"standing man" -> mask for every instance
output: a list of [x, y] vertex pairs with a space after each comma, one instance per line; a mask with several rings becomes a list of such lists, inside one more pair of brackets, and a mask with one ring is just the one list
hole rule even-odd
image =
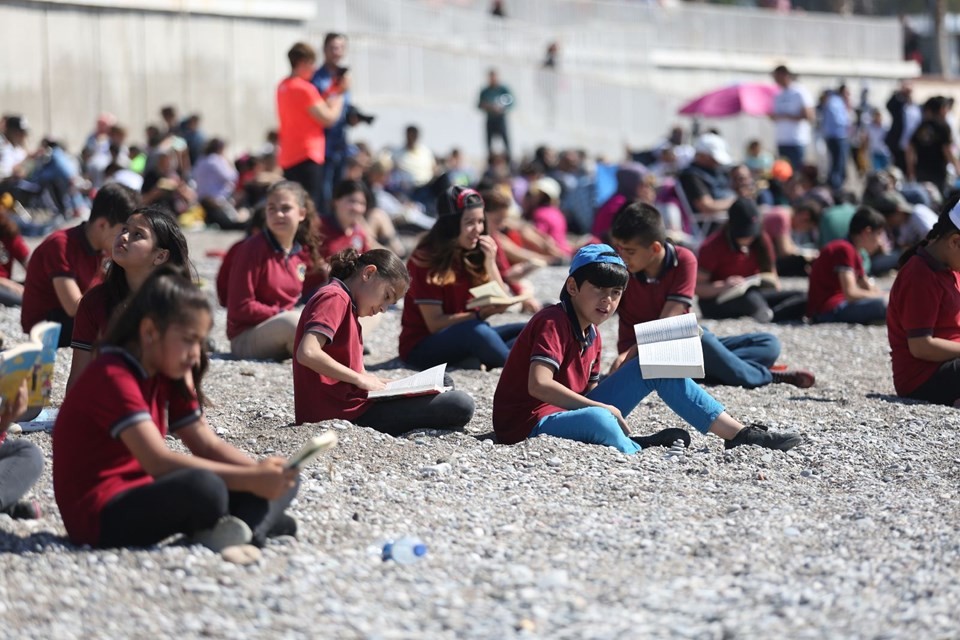
[[478, 107], [487, 114], [486, 134], [488, 157], [493, 155], [492, 144], [494, 137], [499, 137], [503, 144], [506, 157], [510, 161], [510, 149], [506, 118], [506, 113], [514, 106], [515, 98], [507, 87], [500, 84], [496, 70], [491, 68], [488, 75], [488, 85], [480, 92]]
[[830, 157], [830, 163], [828, 177], [828, 183], [833, 190], [841, 189], [846, 179], [846, 168], [850, 147], [849, 133], [851, 121], [850, 116], [850, 98], [849, 89], [843, 84], [838, 89], [828, 93], [823, 108], [822, 133], [825, 140]]
[[323, 95], [311, 82], [316, 68], [316, 52], [307, 44], [298, 41], [287, 53], [292, 73], [280, 83], [277, 89], [278, 137], [278, 163], [283, 170], [285, 178], [299, 183], [311, 196], [319, 210], [323, 202], [322, 193], [326, 143], [324, 127], [332, 125], [340, 119], [343, 109], [343, 94], [349, 87], [345, 77], [337, 78]]
[[782, 65], [775, 68], [772, 74], [774, 80], [781, 90], [775, 97], [771, 117], [774, 122], [778, 155], [788, 160], [796, 173], [802, 169], [806, 146], [811, 142], [811, 123], [815, 117], [813, 100], [807, 90], [796, 82], [796, 76]]
[[[331, 125], [325, 129], [326, 142], [322, 189], [322, 202], [317, 202], [319, 210], [329, 213], [321, 207], [330, 205], [334, 186], [340, 181], [347, 152], [346, 127], [346, 116], [350, 103], [350, 95], [347, 90], [342, 93], [342, 109], [340, 117]], [[312, 82], [322, 95], [329, 91], [331, 86], [345, 75], [349, 69], [340, 65], [346, 53], [347, 41], [346, 36], [339, 33], [331, 32], [326, 34], [323, 44], [324, 62], [313, 75]]]

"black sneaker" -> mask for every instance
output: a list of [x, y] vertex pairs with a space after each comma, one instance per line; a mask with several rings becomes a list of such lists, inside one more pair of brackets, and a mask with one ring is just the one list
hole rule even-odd
[[654, 447], [670, 447], [674, 442], [678, 440], [682, 441], [685, 448], [690, 446], [691, 439], [689, 434], [686, 430], [679, 428], [666, 428], [648, 436], [634, 436], [629, 438], [643, 449]]
[[26, 500], [17, 502], [3, 510], [2, 512], [15, 519], [30, 520], [40, 519], [42, 516], [42, 509], [39, 503], [35, 500]]
[[296, 537], [298, 526], [297, 521], [287, 513], [284, 513], [279, 516], [270, 529], [267, 534], [268, 538], [283, 536], [291, 536]]
[[765, 427], [753, 425], [744, 427], [733, 439], [724, 441], [725, 449], [731, 449], [743, 445], [752, 445], [775, 450], [788, 451], [801, 443], [803, 439], [801, 435], [794, 433], [785, 433], [769, 432]]

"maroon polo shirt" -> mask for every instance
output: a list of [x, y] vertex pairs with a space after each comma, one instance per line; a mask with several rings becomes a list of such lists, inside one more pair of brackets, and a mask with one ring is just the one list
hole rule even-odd
[[71, 344], [71, 348], [87, 351], [91, 351], [96, 343], [102, 336], [105, 331], [109, 318], [106, 307], [106, 288], [104, 284], [100, 283], [89, 290], [81, 299], [74, 322]]
[[[751, 246], [746, 252], [734, 245], [723, 229], [710, 235], [699, 248], [698, 258], [700, 271], [709, 274], [712, 281], [721, 281], [733, 276], [747, 277], [760, 273], [761, 269], [758, 251]], [[765, 232], [761, 232], [761, 240], [772, 260], [776, 256], [771, 237]]]
[[811, 318], [831, 311], [843, 303], [845, 299], [838, 274], [843, 271], [853, 271], [855, 279], [863, 278], [865, 274], [861, 254], [848, 239], [837, 239], [824, 246], [812, 266], [809, 277], [809, 288], [806, 315]]
[[415, 255], [406, 263], [410, 279], [410, 285], [404, 299], [404, 304], [401, 320], [401, 332], [399, 338], [399, 354], [402, 359], [406, 359], [412, 349], [422, 340], [431, 334], [418, 305], [439, 305], [445, 315], [466, 312], [466, 305], [470, 297], [469, 290], [473, 285], [469, 281], [468, 275], [460, 268], [454, 266], [455, 280], [451, 284], [440, 285], [430, 282], [429, 267], [418, 265]]

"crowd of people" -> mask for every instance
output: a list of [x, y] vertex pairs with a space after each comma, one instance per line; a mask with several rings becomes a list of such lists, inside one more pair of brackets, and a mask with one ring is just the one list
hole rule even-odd
[[[53, 434], [54, 495], [71, 541], [101, 547], [151, 545], [179, 532], [218, 551], [296, 532], [296, 522], [284, 512], [298, 490], [297, 472], [275, 456], [258, 462], [218, 438], [203, 417], [203, 389], [212, 320], [211, 297], [198, 288], [182, 226], [198, 219], [248, 233], [223, 255], [215, 298], [226, 310], [229, 353], [237, 359], [291, 360], [296, 423], [343, 419], [395, 436], [416, 429], [460, 430], [473, 419], [476, 400], [447, 377], [443, 394], [373, 400], [367, 396], [389, 382], [364, 367], [364, 336], [374, 332], [385, 311], [403, 300], [397, 349], [404, 366], [421, 371], [439, 364], [483, 370], [498, 379], [490, 424], [498, 442], [509, 445], [543, 434], [613, 447], [627, 454], [691, 439], [685, 428], [633, 435], [625, 417], [653, 391], [687, 424], [724, 440], [727, 448], [750, 445], [786, 451], [802, 443], [801, 435], [742, 424], [704, 388], [689, 378], [647, 379], [636, 364], [635, 324], [692, 313], [715, 319], [750, 317], [761, 323], [837, 322], [888, 325], [895, 390], [902, 396], [955, 406], [960, 402], [960, 197], [919, 158], [922, 139], [951, 139], [943, 101], [931, 104], [907, 140], [902, 159], [869, 169], [861, 194], [848, 193], [835, 165], [823, 174], [804, 162], [813, 109], [786, 68], [774, 72], [786, 96], [777, 100], [777, 155], [752, 142], [737, 165], [719, 131], [704, 132], [688, 144], [678, 128], [659, 147], [589, 170], [586, 153], [543, 147], [516, 165], [507, 153], [492, 154], [487, 170], [475, 176], [456, 150], [440, 160], [423, 144], [414, 125], [393, 154], [377, 154], [346, 139], [351, 104], [343, 34], [327, 35], [321, 67], [311, 46], [299, 42], [289, 50], [290, 75], [277, 86], [278, 129], [260, 155], [231, 164], [221, 139], [204, 137], [196, 115], [179, 122], [175, 109], [163, 108], [164, 127], [150, 127], [145, 147], [125, 146], [125, 131], [104, 113], [81, 154], [81, 171], [53, 192], [71, 216], [78, 213], [86, 180], [94, 196], [82, 223], [51, 232], [28, 258], [14, 206], [43, 169], [38, 157], [24, 152], [27, 127], [22, 116], [5, 117], [4, 165], [9, 171], [0, 205], [1, 303], [19, 307], [25, 333], [42, 320], [61, 323], [61, 346], [72, 348], [71, 372]], [[815, 385], [814, 373], [777, 365], [781, 344], [769, 331], [729, 336], [705, 331], [701, 337], [706, 383], [754, 388], [770, 384]], [[43, 458], [27, 440], [5, 440], [0, 448], [0, 510], [16, 517], [38, 517], [41, 506], [23, 498], [42, 470]], [[520, 297], [526, 322], [494, 322], [511, 304], [472, 305], [472, 288], [489, 284]], [[564, 265], [568, 274], [559, 292], [535, 292], [525, 276], [544, 265]], [[487, 132], [507, 146], [507, 130], [496, 122], [504, 92], [485, 90], [478, 103], [495, 122]], [[602, 372], [600, 325], [617, 315], [618, 337], [613, 365]], [[26, 387], [0, 411], [0, 433], [25, 410]], [[176, 453], [163, 441], [168, 432], [179, 437], [193, 455]], [[899, 270], [889, 294], [871, 278]], [[807, 277], [806, 291], [785, 286], [780, 276]], [[22, 285], [11, 279], [14, 259], [27, 267]], [[910, 104], [905, 84], [897, 100]], [[66, 153], [54, 143], [52, 157]]]

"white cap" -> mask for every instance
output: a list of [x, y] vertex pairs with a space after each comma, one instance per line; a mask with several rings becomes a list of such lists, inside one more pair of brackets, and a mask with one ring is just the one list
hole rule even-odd
[[712, 157], [719, 165], [724, 166], [728, 165], [732, 163], [732, 158], [723, 139], [715, 134], [707, 133], [700, 136], [697, 140], [695, 146], [695, 151]]
[[554, 202], [559, 202], [561, 194], [561, 186], [555, 179], [548, 177], [542, 177], [534, 181], [530, 186], [530, 191], [539, 192], [545, 194]]

